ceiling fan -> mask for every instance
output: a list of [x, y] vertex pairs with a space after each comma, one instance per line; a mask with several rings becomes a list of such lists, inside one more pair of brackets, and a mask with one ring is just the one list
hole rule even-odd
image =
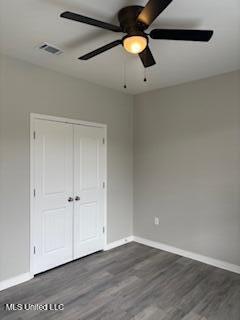
[[119, 26], [104, 22], [71, 12], [64, 12], [60, 15], [61, 17], [112, 31], [118, 33], [127, 33], [122, 39], [116, 40], [93, 51], [78, 58], [81, 60], [88, 60], [98, 55], [119, 45], [123, 45], [125, 50], [133, 54], [138, 54], [145, 68], [151, 67], [156, 64], [155, 60], [148, 45], [149, 43], [149, 37], [152, 39], [177, 40], [190, 41], [197, 41], [208, 42], [211, 38], [214, 32], [210, 30], [158, 29], [154, 29], [149, 34], [145, 32], [157, 17], [168, 7], [172, 0], [149, 0], [145, 7], [139, 6], [130, 6], [122, 8], [118, 13]]

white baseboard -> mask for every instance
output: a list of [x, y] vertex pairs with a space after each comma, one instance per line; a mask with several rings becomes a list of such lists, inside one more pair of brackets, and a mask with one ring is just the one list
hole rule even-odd
[[[135, 236], [131, 236], [124, 238], [111, 243], [107, 244], [104, 249], [106, 251], [123, 245], [129, 243], [133, 241], [158, 249], [165, 251], [198, 261], [203, 263], [217, 267], [226, 270], [236, 273], [240, 274], [240, 266], [236, 265], [223, 261], [204, 256], [199, 254], [184, 250], [171, 246], [158, 242]], [[35, 276], [29, 272], [28, 272], [6, 280], [0, 281], [0, 291], [4, 290], [8, 288], [12, 287], [30, 280]]]
[[130, 242], [132, 242], [134, 237], [133, 236], [129, 236], [125, 238], [124, 238], [108, 244], [105, 246], [104, 250], [107, 251], [117, 247], [121, 246]]
[[0, 291], [4, 290], [8, 288], [12, 287], [25, 282], [31, 280], [33, 277], [34, 276], [30, 273], [26, 273], [19, 275], [15, 277], [1, 281], [0, 284]]
[[[28, 272], [6, 280], [0, 281], [0, 291], [4, 290], [8, 288], [12, 287], [30, 280], [35, 276], [32, 273]], [[110, 250], [114, 248], [118, 247], [133, 241], [133, 236], [129, 236], [127, 237], [114, 242], [107, 244], [104, 248], [105, 251]]]
[[236, 273], [240, 274], [240, 266], [236, 265], [223, 261], [212, 258], [195, 253], [177, 248], [172, 246], [142, 238], [141, 237], [133, 236], [133, 241], [152, 247], [158, 249], [172, 253], [201, 262], [210, 265], [226, 270]]

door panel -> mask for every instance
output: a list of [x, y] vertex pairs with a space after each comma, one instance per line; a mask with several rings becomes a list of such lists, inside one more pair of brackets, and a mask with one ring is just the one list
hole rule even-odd
[[80, 201], [75, 201], [74, 208], [74, 258], [76, 259], [81, 257], [103, 249], [104, 241], [103, 229], [104, 223], [104, 191], [103, 187], [105, 166], [104, 168], [104, 144], [103, 146], [104, 128], [77, 126], [74, 127], [74, 185], [75, 195], [80, 197]]
[[80, 205], [78, 212], [76, 215], [77, 220], [77, 224], [79, 225], [80, 232], [77, 233], [78, 240], [79, 242], [83, 242], [96, 239], [98, 235], [97, 231], [97, 223], [98, 209], [97, 204], [98, 203], [94, 202], [93, 203], [83, 204], [85, 205]]
[[53, 195], [60, 194], [64, 193], [65, 187], [65, 178], [66, 174], [65, 169], [66, 158], [65, 156], [66, 148], [63, 144], [58, 135], [61, 128], [56, 129], [52, 132], [43, 137], [43, 152], [42, 156], [43, 162], [43, 191], [44, 195]]
[[73, 249], [72, 240], [73, 234], [72, 230], [73, 216], [73, 202], [68, 202], [68, 198], [73, 196], [73, 125], [56, 122], [41, 120], [35, 120], [36, 137], [35, 144], [35, 186], [36, 190], [35, 207], [34, 242], [36, 249], [34, 260], [34, 272], [38, 273], [65, 263], [73, 259]]
[[100, 169], [98, 164], [99, 162], [99, 145], [97, 140], [96, 139], [88, 138], [81, 138], [80, 147], [80, 154], [81, 160], [80, 164], [81, 168], [81, 182], [80, 180], [82, 190], [86, 190], [90, 189], [99, 188], [99, 169]]
[[65, 229], [66, 219], [65, 208], [58, 208], [60, 209], [48, 210], [44, 212], [43, 213], [43, 221], [44, 247], [43, 249], [45, 254], [48, 254], [54, 251], [59, 250], [64, 248], [66, 241]]

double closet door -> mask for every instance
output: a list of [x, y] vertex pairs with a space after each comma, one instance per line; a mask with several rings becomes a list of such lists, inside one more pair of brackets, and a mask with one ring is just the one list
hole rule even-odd
[[33, 149], [34, 185], [34, 198], [32, 222], [33, 246], [33, 270], [36, 274], [103, 249], [104, 245], [104, 232], [105, 166], [105, 147], [104, 138], [105, 132], [104, 128], [78, 125], [37, 119], [34, 123], [35, 136]]

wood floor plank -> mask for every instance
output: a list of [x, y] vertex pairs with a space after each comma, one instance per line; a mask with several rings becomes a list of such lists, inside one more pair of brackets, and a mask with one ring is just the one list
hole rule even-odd
[[[6, 320], [240, 320], [240, 275], [209, 266], [183, 257], [135, 243], [131, 243], [106, 252], [99, 252], [39, 275], [27, 283], [0, 292], [0, 320]], [[65, 305], [64, 311], [16, 311], [12, 312], [3, 310], [4, 303], [61, 304]]]
[[165, 313], [156, 306], [154, 305], [150, 305], [145, 308], [139, 313], [131, 318], [131, 320], [146, 320], [153, 319], [153, 317], [157, 317], [156, 316], [161, 319], [162, 317], [162, 320], [165, 315]]

